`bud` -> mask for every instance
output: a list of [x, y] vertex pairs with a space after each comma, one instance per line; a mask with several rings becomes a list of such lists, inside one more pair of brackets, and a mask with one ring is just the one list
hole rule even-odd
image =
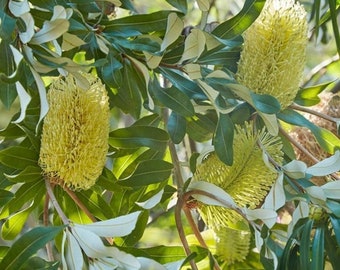
[[307, 26], [306, 13], [304, 9], [299, 3], [292, 0], [268, 0], [265, 5], [260, 15], [257, 19], [244, 33], [244, 47], [241, 56], [236, 77], [239, 82], [258, 94], [268, 94], [274, 96], [280, 102], [282, 110], [290, 105], [296, 96], [303, 73], [306, 55], [307, 37]]
[[87, 189], [93, 186], [96, 180], [100, 175], [106, 162], [106, 156], [108, 149], [109, 119], [109, 110], [108, 97], [104, 85], [93, 74], [85, 74], [83, 79], [87, 79], [89, 83], [89, 89], [83, 89], [77, 85], [76, 79], [70, 74], [65, 78], [60, 78], [51, 84], [47, 97], [49, 105], [49, 110], [44, 120], [42, 133], [39, 163], [45, 175], [52, 182], [74, 189]]
[[[244, 127], [236, 126], [233, 145], [234, 153], [234, 161], [231, 167], [220, 161], [215, 153], [210, 154], [198, 167], [194, 175], [194, 180], [212, 183], [226, 191], [240, 207], [246, 207], [253, 209], [259, 206], [267, 194], [277, 177], [277, 172], [267, 166], [263, 160], [263, 150], [258, 145], [259, 141], [265, 150], [277, 163], [281, 164], [283, 154], [281, 150], [282, 145], [278, 137], [272, 137], [263, 131], [261, 132], [254, 132], [250, 124], [246, 124]], [[232, 210], [216, 206], [204, 205], [200, 205], [198, 209], [203, 219], [209, 228], [216, 229], [233, 224], [242, 219], [241, 216]]]

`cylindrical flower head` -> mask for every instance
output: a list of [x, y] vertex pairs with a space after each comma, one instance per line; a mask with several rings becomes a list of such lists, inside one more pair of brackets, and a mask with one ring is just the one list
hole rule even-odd
[[263, 94], [268, 94], [274, 96], [281, 103], [281, 110], [290, 105], [293, 101], [299, 88], [304, 68], [306, 54], [307, 38], [307, 24], [306, 13], [303, 7], [299, 3], [294, 0], [267, 0], [265, 5], [260, 15], [254, 23], [244, 32], [244, 46], [238, 66], [238, 70], [236, 76], [238, 82], [244, 85], [256, 93]]
[[216, 253], [217, 257], [223, 261], [225, 265], [230, 265], [236, 262], [241, 262], [245, 260], [250, 250], [251, 231], [247, 230], [239, 230], [226, 227], [221, 227], [215, 231], [215, 241]]
[[100, 175], [106, 162], [106, 156], [108, 149], [109, 123], [109, 106], [107, 93], [103, 84], [93, 74], [86, 74], [86, 78], [90, 85], [88, 89], [83, 89], [77, 85], [76, 79], [70, 74], [65, 78], [60, 78], [53, 83], [50, 88], [47, 95], [49, 106], [49, 110], [44, 120], [42, 133], [39, 163], [45, 175], [52, 182], [74, 189], [87, 189], [93, 186]]
[[[263, 131], [261, 132], [254, 132], [251, 126], [247, 124], [243, 127], [237, 126], [236, 127], [233, 145], [234, 153], [234, 161], [231, 167], [220, 161], [215, 153], [210, 154], [197, 168], [193, 178], [198, 181], [206, 181], [212, 183], [226, 191], [240, 207], [246, 207], [253, 209], [260, 205], [277, 177], [277, 173], [272, 169], [267, 166], [263, 160], [263, 151], [258, 145], [258, 139], [263, 146], [266, 152], [279, 164], [281, 164], [283, 154], [281, 150], [282, 145], [278, 137], [272, 137]], [[203, 219], [208, 226], [213, 229], [218, 229], [219, 227], [230, 226], [243, 218], [234, 211], [229, 209], [216, 206], [200, 205], [198, 209]]]

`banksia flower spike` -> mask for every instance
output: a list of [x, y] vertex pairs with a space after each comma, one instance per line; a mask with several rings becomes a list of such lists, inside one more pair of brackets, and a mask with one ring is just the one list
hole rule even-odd
[[241, 230], [225, 227], [215, 230], [215, 242], [216, 254], [218, 258], [223, 261], [225, 265], [230, 265], [236, 262], [241, 262], [245, 260], [250, 250], [250, 246], [251, 234], [250, 230]]
[[77, 83], [76, 79], [70, 74], [65, 78], [60, 78], [53, 83], [50, 88], [47, 95], [49, 106], [49, 111], [44, 120], [42, 133], [39, 163], [45, 175], [52, 182], [66, 186], [72, 189], [88, 189], [93, 186], [101, 173], [105, 164], [108, 147], [109, 121], [109, 110], [108, 97], [104, 85], [93, 74], [86, 74], [86, 78], [89, 83], [89, 89], [82, 89]]
[[244, 85], [256, 93], [263, 94], [268, 94], [277, 98], [281, 105], [281, 110], [290, 105], [293, 101], [299, 88], [303, 72], [305, 62], [307, 41], [307, 24], [306, 13], [303, 7], [294, 0], [267, 0], [265, 5], [260, 15], [254, 23], [244, 32], [244, 47], [241, 56], [236, 77], [239, 83]]
[[[212, 153], [198, 166], [193, 178], [198, 181], [206, 181], [214, 184], [226, 191], [240, 207], [246, 207], [253, 209], [259, 206], [267, 194], [277, 177], [277, 173], [267, 166], [264, 162], [262, 156], [263, 151], [258, 145], [258, 139], [267, 153], [278, 163], [281, 164], [283, 154], [281, 150], [282, 145], [278, 137], [272, 137], [263, 131], [261, 132], [254, 132], [251, 124], [246, 124], [244, 127], [236, 126], [234, 142], [233, 141], [234, 157], [233, 166], [229, 166], [220, 161], [216, 154]], [[216, 206], [200, 205], [198, 209], [203, 219], [209, 228], [216, 229], [226, 226], [231, 227], [243, 218], [233, 210]]]

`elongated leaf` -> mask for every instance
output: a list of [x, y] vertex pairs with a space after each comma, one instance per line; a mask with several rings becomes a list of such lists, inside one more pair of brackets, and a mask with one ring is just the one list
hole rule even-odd
[[340, 171], [340, 150], [337, 150], [334, 155], [321, 161], [314, 165], [310, 167], [305, 172], [315, 176], [325, 176], [332, 173], [339, 171]]
[[167, 27], [166, 32], [161, 45], [161, 49], [159, 50], [163, 51], [170, 45], [177, 40], [181, 33], [183, 29], [184, 25], [183, 21], [175, 14], [177, 13], [170, 13], [167, 22]]
[[277, 210], [283, 206], [285, 206], [284, 205], [286, 201], [285, 193], [283, 185], [283, 173], [280, 173], [274, 184], [265, 199], [265, 201], [262, 207], [262, 208], [266, 209], [267, 208]]
[[256, 19], [259, 15], [264, 5], [265, 1], [263, 0], [246, 0], [244, 5], [241, 11], [235, 16], [229, 20], [219, 25], [212, 33], [216, 36], [222, 39], [231, 39], [243, 33]]
[[14, 175], [6, 175], [7, 179], [8, 179], [12, 182], [34, 182], [39, 180], [42, 179], [42, 171], [40, 167], [38, 166], [28, 166], [22, 171], [18, 174]]
[[14, 197], [14, 194], [11, 192], [6, 190], [0, 189], [0, 205], [2, 206], [9, 201]]
[[145, 186], [147, 185], [161, 182], [169, 178], [170, 175], [173, 168], [172, 164], [162, 160], [147, 160], [140, 163], [132, 175], [126, 179], [120, 180], [118, 183], [124, 186], [137, 187]]
[[38, 153], [30, 149], [19, 146], [12, 146], [0, 151], [0, 162], [9, 167], [19, 169], [24, 169], [29, 166], [37, 166], [38, 154]]
[[0, 269], [7, 270], [15, 270], [19, 269], [25, 262], [48, 242], [55, 238], [58, 233], [64, 228], [63, 226], [55, 227], [49, 226], [51, 227], [38, 227], [34, 228], [28, 232], [15, 241], [8, 251], [6, 255], [0, 263]]
[[172, 112], [168, 120], [167, 126], [168, 132], [173, 143], [178, 144], [182, 141], [185, 135], [186, 131], [186, 122], [185, 118], [178, 114], [174, 112]]
[[24, 120], [24, 119], [26, 115], [26, 111], [27, 107], [31, 100], [31, 98], [29, 94], [26, 91], [20, 82], [16, 82], [16, 86], [17, 92], [18, 95], [20, 100], [21, 112], [19, 118], [14, 121], [14, 123], [19, 123]]
[[2, 226], [1, 235], [3, 239], [8, 240], [14, 240], [14, 239], [21, 231], [29, 215], [33, 209], [33, 207], [31, 206], [25, 209], [14, 214], [7, 219]]
[[[110, 133], [109, 140], [110, 145], [114, 147], [122, 148], [126, 148], [130, 149], [145, 146], [157, 150], [165, 149], [169, 138], [168, 137], [167, 133], [163, 130], [154, 127], [148, 126], [133, 126], [125, 128], [118, 129]], [[0, 159], [1, 161], [1, 154]]]
[[0, 37], [5, 40], [11, 40], [13, 32], [15, 28], [16, 23], [16, 19], [12, 17], [7, 15], [4, 11], [4, 9], [0, 9], [0, 22], [1, 20], [0, 29]]
[[40, 44], [48, 42], [54, 40], [58, 38], [68, 30], [70, 24], [68, 20], [64, 19], [56, 19], [52, 21], [45, 21], [42, 29], [36, 33], [30, 41], [31, 44]]
[[187, 13], [187, 0], [166, 0], [168, 3], [175, 7], [179, 10], [185, 14]]
[[19, 188], [16, 192], [14, 198], [4, 205], [0, 212], [0, 219], [6, 218], [8, 217], [13, 213], [20, 210], [23, 206], [24, 204], [28, 203], [28, 204], [33, 200], [40, 201], [45, 192], [45, 186], [43, 181], [36, 181], [38, 182], [29, 183], [25, 183], [19, 187]]
[[340, 198], [340, 180], [336, 180], [338, 181], [332, 181], [325, 184], [321, 186], [327, 198], [329, 198], [339, 200]]
[[311, 258], [310, 259], [311, 240], [311, 233], [313, 226], [313, 220], [311, 219], [309, 219], [306, 223], [302, 231], [300, 246], [300, 265], [301, 269], [310, 269], [310, 264]]
[[153, 92], [156, 98], [166, 107], [185, 117], [190, 117], [194, 115], [194, 108], [192, 104], [187, 95], [180, 91], [175, 87], [170, 87], [172, 88], [164, 88], [154, 89]]
[[302, 106], [312, 106], [317, 104], [320, 102], [320, 98], [318, 96], [321, 92], [327, 88], [332, 82], [333, 81], [329, 82], [328, 82], [304, 88], [299, 90], [294, 100], [294, 102]]
[[145, 15], [135, 15], [129, 16], [111, 21], [106, 24], [104, 29], [104, 33], [109, 33], [115, 35], [119, 35], [125, 37], [130, 37], [133, 35], [138, 35], [142, 33], [146, 33], [150, 32], [159, 31], [164, 32], [166, 28], [167, 24], [167, 20], [170, 13], [175, 11], [161, 11]]
[[136, 204], [144, 209], [150, 209], [154, 207], [161, 201], [164, 191], [164, 189], [163, 189], [156, 194], [150, 198], [145, 201], [141, 202], [136, 202]]
[[64, 249], [63, 256], [63, 267], [71, 270], [75, 270], [79, 268], [82, 269], [84, 266], [84, 260], [82, 252], [80, 247], [77, 241], [70, 231], [66, 230], [64, 233], [66, 237], [66, 241], [63, 245], [62, 248]]
[[337, 218], [332, 215], [330, 215], [330, 218], [332, 225], [335, 235], [338, 246], [340, 246], [340, 218]]
[[74, 226], [86, 230], [90, 231], [94, 233], [99, 236], [106, 237], [121, 237], [129, 234], [135, 227], [138, 217], [141, 213], [139, 210], [138, 212], [134, 212], [130, 214], [122, 216], [108, 220], [96, 222], [95, 223], [83, 225], [79, 224], [75, 224]]
[[272, 228], [274, 224], [275, 224], [277, 219], [277, 212], [271, 209], [264, 209], [260, 208], [256, 209], [249, 209], [245, 208], [244, 211], [246, 215], [248, 220], [256, 220], [258, 219], [265, 223], [268, 228]]
[[[231, 196], [228, 194], [221, 188], [215, 185], [208, 182], [204, 181], [204, 179], [195, 179], [197, 180], [191, 182], [188, 187], [186, 191], [193, 191], [197, 190], [199, 191], [203, 191], [203, 193], [201, 192], [196, 193], [192, 195], [193, 197], [202, 202], [206, 204], [211, 205], [221, 206], [229, 208], [232, 207], [236, 207], [236, 204]], [[210, 194], [211, 196], [207, 195]]]
[[324, 265], [324, 238], [325, 230], [324, 226], [322, 226], [316, 228], [314, 237], [312, 245], [312, 255], [311, 270], [316, 270], [323, 269]]
[[196, 59], [201, 55], [204, 50], [205, 46], [205, 37], [204, 32], [198, 29], [192, 29], [190, 33], [187, 37], [185, 41], [185, 45], [183, 54], [181, 59], [180, 62], [182, 62], [189, 59]]
[[270, 114], [274, 114], [279, 112], [281, 108], [280, 104], [277, 100], [277, 99], [269, 95], [264, 95], [266, 94], [261, 95], [259, 94], [251, 93], [251, 97], [253, 101], [253, 103], [256, 109], [264, 113]]
[[330, 0], [329, 2], [328, 0], [332, 24], [334, 36], [336, 42], [337, 50], [338, 54], [340, 54], [340, 35], [338, 19], [338, 14], [339, 8], [337, 8], [337, 4], [339, 7], [339, 2]]
[[42, 269], [51, 270], [56, 270], [60, 269], [59, 266], [59, 261], [47, 261], [40, 257], [36, 256], [29, 258], [25, 264], [19, 269], [22, 270], [28, 270], [35, 269], [44, 270]]
[[166, 77], [171, 83], [181, 91], [187, 95], [190, 99], [197, 99], [201, 100], [206, 99], [205, 95], [199, 87], [192, 81], [187, 78], [182, 74], [179, 71], [162, 67], [158, 69], [160, 70], [162, 75]]
[[288, 163], [283, 166], [284, 171], [288, 176], [293, 178], [296, 179], [304, 178], [307, 167], [307, 165], [303, 162], [298, 160], [294, 160]]
[[233, 161], [233, 145], [234, 131], [234, 127], [232, 122], [229, 116], [225, 114], [220, 114], [216, 129], [216, 131], [213, 140], [213, 144], [217, 155], [221, 161], [228, 165], [232, 165]]

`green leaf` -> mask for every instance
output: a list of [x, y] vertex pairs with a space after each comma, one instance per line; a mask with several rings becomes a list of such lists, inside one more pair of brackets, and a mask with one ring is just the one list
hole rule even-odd
[[162, 264], [164, 264], [180, 260], [186, 258], [186, 256], [182, 246], [168, 246], [160, 245], [162, 246], [158, 246], [146, 248], [142, 248], [142, 251], [146, 253], [148, 257], [153, 259]]
[[311, 261], [310, 255], [311, 241], [311, 233], [313, 226], [313, 220], [311, 219], [309, 219], [306, 223], [302, 231], [300, 245], [299, 251], [300, 249], [300, 265], [301, 269], [310, 269], [310, 265], [311, 265], [310, 261]]
[[302, 106], [312, 106], [317, 104], [320, 102], [320, 98], [318, 96], [321, 92], [325, 90], [329, 85], [333, 83], [333, 81], [329, 82], [328, 82], [304, 88], [299, 90], [294, 100], [294, 102]]
[[35, 182], [41, 180], [42, 180], [43, 176], [42, 175], [42, 171], [40, 167], [38, 166], [28, 166], [22, 171], [18, 174], [14, 175], [6, 175], [7, 179], [8, 179], [12, 182], [17, 182], [15, 183], [24, 182]]
[[121, 109], [126, 113], [130, 113], [134, 118], [138, 118], [140, 114], [142, 104], [141, 95], [146, 92], [146, 86], [145, 79], [142, 73], [135, 67], [131, 61], [125, 60], [123, 64], [123, 68], [115, 71], [113, 75], [117, 85], [120, 87], [114, 90], [113, 103]]
[[[339, 53], [340, 55], [340, 35], [338, 19], [339, 8], [337, 8], [336, 3], [336, 1], [334, 1], [330, 0], [329, 2], [328, 0], [332, 24], [334, 36], [337, 48], [338, 55]], [[338, 3], [337, 3], [338, 5], [340, 4]]]
[[254, 105], [256, 109], [264, 113], [269, 114], [275, 114], [279, 112], [281, 108], [281, 106], [279, 102], [278, 102], [276, 98], [270, 95], [263, 94], [263, 95], [250, 92], [251, 97]]
[[187, 132], [190, 137], [191, 138], [196, 141], [201, 142], [206, 141], [211, 139], [215, 131], [216, 127], [217, 118], [215, 112], [210, 112], [207, 114], [195, 114], [195, 116], [189, 119], [187, 119]]
[[135, 187], [136, 188], [152, 184], [161, 182], [168, 179], [170, 177], [173, 166], [172, 164], [167, 162], [163, 160], [147, 160], [142, 162], [141, 162], [131, 176], [125, 179], [119, 180], [118, 184], [125, 186]]
[[171, 139], [173, 143], [178, 144], [182, 141], [185, 135], [186, 131], [186, 122], [185, 118], [178, 114], [174, 112], [172, 112], [169, 117], [167, 124], [167, 129]]
[[13, 35], [17, 20], [10, 16], [9, 16], [6, 14], [4, 9], [0, 9], [0, 35], [1, 39], [8, 41], [13, 39], [14, 37]]
[[144, 15], [133, 15], [118, 19], [110, 21], [105, 24], [104, 33], [109, 33], [113, 35], [119, 35], [125, 37], [129, 37], [134, 35], [138, 35], [141, 33], [146, 33], [153, 32], [157, 31], [164, 32], [167, 26], [167, 20], [170, 13], [175, 11], [160, 11], [153, 13]]
[[6, 204], [3, 207], [0, 212], [0, 219], [3, 219], [20, 210], [24, 204], [28, 203], [28, 204], [33, 200], [40, 201], [45, 192], [45, 186], [43, 181], [39, 181], [35, 183], [26, 183], [20, 186], [18, 190], [15, 192], [15, 196]]
[[217, 155], [221, 161], [230, 166], [232, 165], [233, 161], [233, 143], [234, 131], [234, 127], [233, 123], [230, 118], [227, 114], [219, 114], [219, 119], [217, 125], [215, 134], [213, 140], [213, 144]]
[[134, 229], [130, 234], [125, 237], [124, 238], [124, 245], [131, 246], [132, 246], [136, 245], [139, 240], [141, 239], [144, 234], [145, 229], [148, 223], [149, 217], [149, 211], [143, 211], [139, 216], [136, 224]]
[[170, 13], [168, 19], [167, 23], [167, 27], [165, 35], [163, 39], [160, 50], [163, 51], [170, 45], [177, 40], [179, 36], [180, 36], [183, 29], [184, 25], [183, 21], [175, 14], [177, 13]]
[[130, 234], [133, 229], [135, 228], [138, 217], [142, 211], [137, 211], [127, 215], [121, 216], [107, 220], [95, 222], [90, 224], [83, 225], [79, 224], [74, 224], [75, 227], [81, 228], [92, 232], [102, 237], [121, 237]]
[[202, 30], [198, 29], [192, 29], [190, 33], [185, 40], [184, 52], [183, 53], [180, 62], [191, 59], [197, 59], [202, 53], [204, 51], [206, 39], [204, 34]]
[[212, 33], [216, 36], [222, 39], [231, 39], [243, 33], [256, 19], [259, 15], [264, 5], [265, 1], [263, 0], [246, 0], [244, 5], [240, 12], [237, 15], [216, 27]]
[[88, 209], [92, 214], [100, 219], [107, 219], [112, 217], [113, 215], [112, 209], [103, 197], [102, 194], [91, 190], [86, 190], [88, 191], [77, 192], [76, 194], [78, 197], [82, 202]]
[[32, 211], [34, 207], [31, 206], [27, 208], [16, 213], [12, 215], [6, 220], [2, 226], [1, 235], [3, 239], [8, 240], [14, 240], [14, 239], [21, 231], [26, 222], [27, 219], [29, 215]]
[[185, 14], [187, 13], [187, 0], [165, 0], [174, 7], [175, 7], [179, 10]]
[[336, 239], [338, 247], [339, 245], [340, 247], [340, 218], [338, 218], [332, 215], [330, 215], [330, 219], [333, 229]]
[[[6, 81], [10, 78], [14, 80], [14, 83], [17, 79], [16, 76], [19, 72], [15, 73], [16, 65], [14, 60], [12, 51], [9, 45], [3, 40], [0, 44], [0, 52], [1, 50], [0, 59], [0, 99], [8, 110], [17, 96], [16, 88], [12, 81]], [[0, 26], [3, 26], [2, 22]], [[0, 9], [0, 14], [2, 12]], [[11, 77], [15, 74], [13, 78]]]
[[67, 32], [68, 29], [70, 24], [68, 20], [64, 19], [56, 19], [52, 21], [45, 21], [43, 25], [43, 28], [38, 31], [33, 37], [30, 41], [31, 44], [40, 44], [55, 40], [60, 37], [63, 33]]
[[190, 80], [186, 77], [179, 71], [161, 67], [163, 68], [159, 68], [160, 71], [162, 75], [166, 78], [176, 87], [181, 91], [187, 95], [190, 99], [197, 99], [202, 100], [206, 99], [205, 95], [199, 87], [197, 87], [197, 84]]
[[152, 91], [156, 98], [166, 107], [185, 117], [189, 117], [193, 116], [195, 112], [192, 104], [190, 100], [187, 95], [180, 91], [175, 87], [173, 86], [174, 87], [166, 88], [161, 88], [153, 89]]
[[60, 262], [58, 261], [46, 261], [43, 259], [39, 257], [32, 257], [27, 260], [27, 262], [19, 269], [22, 270], [30, 270], [35, 269], [44, 270], [42, 269], [51, 270], [58, 270]]
[[325, 235], [324, 237], [325, 232], [325, 228], [326, 227], [322, 226], [316, 228], [314, 237], [312, 245], [312, 255], [311, 270], [319, 270], [324, 268], [324, 241]]
[[157, 128], [149, 126], [132, 126], [125, 128], [117, 129], [111, 132], [109, 136], [109, 142], [111, 146], [119, 148], [128, 148], [126, 149], [136, 148], [144, 146], [157, 150], [165, 149], [167, 145], [168, 139], [168, 134], [164, 130]]
[[[340, 171], [340, 150], [337, 150], [333, 156], [326, 158], [310, 167], [306, 170], [306, 173], [316, 176], [325, 176]], [[339, 198], [340, 200], [340, 196], [339, 194]], [[331, 184], [332, 182], [328, 183]]]
[[340, 265], [339, 247], [338, 249], [338, 247], [335, 239], [331, 229], [327, 228], [325, 232], [325, 250], [330, 262], [332, 263], [333, 269], [336, 269], [338, 265]]
[[5, 165], [9, 167], [23, 170], [24, 169], [29, 166], [37, 166], [38, 157], [38, 153], [37, 152], [27, 148], [19, 146], [12, 146], [0, 151], [0, 162]]
[[63, 226], [55, 227], [49, 226], [51, 227], [38, 227], [34, 228], [28, 232], [23, 235], [12, 244], [6, 255], [0, 263], [0, 269], [7, 270], [15, 270], [20, 269], [21, 266], [26, 263], [29, 258], [33, 255], [40, 249], [44, 247], [46, 243], [47, 243], [56, 237], [57, 234], [61, 232], [64, 227]]
[[0, 189], [0, 205], [2, 206], [4, 205], [14, 197], [14, 194], [11, 192], [6, 190]]
[[278, 118], [286, 122], [294, 125], [301, 126], [309, 128], [314, 135], [321, 147], [326, 151], [331, 154], [334, 154], [335, 151], [340, 148], [340, 139], [330, 131], [326, 129], [322, 128], [319, 127], [315, 125], [300, 114], [294, 111], [289, 109], [284, 109], [286, 110], [282, 111], [278, 114]]

